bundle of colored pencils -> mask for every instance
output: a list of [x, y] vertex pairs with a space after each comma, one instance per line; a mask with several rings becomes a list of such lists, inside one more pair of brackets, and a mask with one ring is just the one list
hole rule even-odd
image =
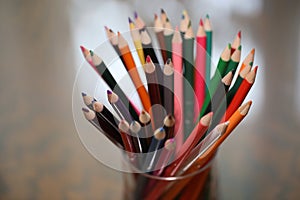
[[[103, 102], [98, 102], [95, 98], [82, 93], [83, 100], [87, 107], [82, 109], [85, 118], [112, 142], [125, 152], [129, 162], [136, 171], [159, 177], [171, 177], [184, 176], [199, 170], [213, 159], [218, 148], [247, 114], [252, 103], [251, 101], [243, 102], [255, 80], [257, 67], [252, 68], [255, 52], [253, 48], [240, 65], [241, 51], [241, 32], [239, 32], [233, 42], [225, 47], [220, 57], [215, 71], [211, 76], [212, 32], [209, 16], [199, 22], [197, 33], [194, 37], [191, 21], [187, 12], [183, 11], [180, 26], [174, 29], [166, 13], [162, 8], [160, 16], [154, 15], [154, 29], [147, 27], [141, 17], [136, 12], [132, 21], [129, 17], [129, 28], [139, 60], [135, 60], [129, 47], [128, 43], [121, 33], [116, 33], [107, 27], [105, 29], [109, 41], [118, 55], [128, 73], [140, 98], [143, 108], [138, 108], [135, 102], [126, 95], [111, 73], [102, 59], [91, 50], [81, 47], [85, 59], [106, 83], [111, 88], [107, 92], [107, 98], [113, 110], [106, 107]], [[134, 199], [171, 199], [177, 197], [190, 200], [198, 194], [191, 194], [186, 188], [195, 180], [191, 178], [171, 186], [164, 182], [153, 183], [135, 176], [138, 186]], [[148, 83], [143, 83], [138, 70], [138, 66], [142, 66]], [[155, 39], [158, 41], [160, 52], [155, 51], [153, 44]], [[151, 29], [155, 32], [156, 38], [150, 36]], [[165, 63], [159, 63], [160, 59]]]

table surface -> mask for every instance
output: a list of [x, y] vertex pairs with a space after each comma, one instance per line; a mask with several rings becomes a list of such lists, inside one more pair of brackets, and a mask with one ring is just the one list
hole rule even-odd
[[1, 65], [0, 82], [1, 93], [0, 110], [0, 199], [120, 199], [122, 193], [121, 174], [103, 165], [92, 157], [83, 146], [77, 134], [72, 118], [72, 89], [76, 72], [83, 59], [78, 47], [83, 44], [90, 48], [95, 48], [105, 40], [103, 25], [111, 26], [114, 30], [127, 31], [127, 16], [132, 16], [133, 10], [146, 10], [140, 13], [148, 24], [152, 21], [153, 13], [164, 7], [175, 24], [179, 22], [180, 13], [184, 7], [189, 11], [195, 29], [199, 17], [204, 17], [206, 13], [210, 13], [214, 31], [213, 57], [215, 61], [226, 43], [232, 41], [237, 31], [242, 29], [243, 58], [254, 46], [256, 50], [255, 64], [260, 65], [257, 80], [248, 98], [253, 100], [253, 107], [248, 116], [223, 145], [219, 152], [217, 160], [218, 167], [219, 199], [300, 199], [300, 138], [299, 133], [300, 125], [300, 70], [299, 65], [300, 27], [298, 22], [300, 10], [299, 1], [251, 1], [251, 5], [229, 1], [225, 4], [217, 4], [212, 1], [188, 1], [161, 2], [155, 1], [149, 5], [142, 1], [89, 1], [88, 5], [85, 1], [68, 0], [40, 1], [36, 0], [26, 1], [0, 1], [0, 42], [1, 46], [0, 61]]

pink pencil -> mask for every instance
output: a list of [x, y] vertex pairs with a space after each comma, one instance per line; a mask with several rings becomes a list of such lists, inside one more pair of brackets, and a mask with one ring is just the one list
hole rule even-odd
[[194, 110], [195, 110], [194, 115], [194, 121], [195, 123], [199, 115], [200, 110], [203, 104], [205, 98], [205, 94], [206, 88], [205, 89], [206, 63], [206, 34], [203, 26], [203, 22], [201, 18], [200, 20], [199, 27], [197, 33], [196, 42], [197, 40], [196, 49], [196, 55], [195, 66], [196, 70], [195, 71], [195, 75], [194, 90], [196, 95], [195, 99]]
[[175, 131], [176, 137], [175, 135], [177, 145], [176, 146], [176, 152], [178, 152], [183, 143], [183, 134], [184, 126], [183, 128], [184, 123], [183, 122], [184, 118], [183, 105], [183, 76], [182, 55], [182, 40], [180, 32], [178, 31], [178, 27], [176, 27], [173, 38], [172, 39], [172, 57], [174, 68], [174, 115], [176, 123], [175, 126]]

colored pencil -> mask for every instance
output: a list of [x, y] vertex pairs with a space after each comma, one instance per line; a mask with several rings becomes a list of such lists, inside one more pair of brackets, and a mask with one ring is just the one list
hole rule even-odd
[[153, 133], [151, 123], [151, 118], [149, 114], [144, 110], [142, 110], [140, 116], [139, 115], [139, 120], [141, 123], [142, 124], [143, 138], [145, 138], [147, 144], [147, 148], [144, 148], [143, 151], [144, 153], [148, 151], [148, 146], [150, 145], [152, 137], [153, 137]]
[[162, 128], [158, 128], [158, 129], [154, 131], [154, 135], [151, 141], [151, 143], [149, 147], [149, 149], [144, 162], [144, 170], [151, 172], [154, 168], [156, 162], [159, 156], [160, 152], [159, 150], [162, 146], [165, 140], [166, 134], [164, 129]]
[[167, 21], [167, 17], [168, 18], [166, 13], [164, 9], [161, 9], [161, 13], [160, 16], [163, 26], [165, 27]]
[[146, 29], [146, 25], [143, 19], [139, 16], [137, 12], [134, 12], [134, 18], [136, 27], [141, 31]]
[[119, 124], [118, 123], [118, 127], [124, 146], [125, 150], [130, 160], [130, 162], [134, 165], [132, 166], [137, 166], [137, 162], [136, 158], [134, 154], [135, 150], [134, 146], [132, 142], [131, 136], [129, 134], [129, 125], [127, 121], [125, 120], [121, 120]]
[[162, 54], [163, 62], [165, 63], [167, 59], [166, 52], [166, 50], [164, 38], [164, 30], [163, 23], [159, 17], [155, 14], [154, 19], [154, 31], [156, 35], [160, 48], [161, 56]]
[[241, 84], [239, 88], [233, 98], [226, 111], [225, 116], [225, 120], [228, 120], [231, 116], [237, 109], [242, 103], [252, 86], [255, 80], [256, 75], [258, 67], [256, 66], [253, 70], [249, 72]]
[[195, 72], [194, 91], [196, 96], [195, 100], [194, 109], [194, 122], [196, 121], [204, 101], [206, 88], [205, 82], [206, 72], [205, 73], [206, 67], [206, 34], [203, 26], [203, 22], [201, 18], [200, 20], [199, 27], [197, 32], [196, 43], [196, 51], [195, 68]]
[[190, 19], [186, 10], [183, 10], [181, 17], [181, 19], [179, 29], [182, 36], [183, 37], [188, 28], [188, 27], [190, 20]]
[[175, 119], [172, 115], [168, 115], [164, 118], [163, 127], [165, 129], [166, 135], [166, 139], [169, 139], [174, 137], [174, 131]]
[[111, 124], [115, 127], [117, 127], [119, 122], [119, 121], [109, 110], [105, 105], [99, 102], [95, 101], [93, 101], [93, 110], [97, 113], [95, 114], [99, 113]]
[[142, 153], [144, 148], [147, 148], [147, 145], [143, 144], [143, 141], [145, 140], [141, 140], [140, 137], [141, 126], [139, 122], [135, 121], [132, 121], [129, 128], [130, 129], [131, 137], [132, 135], [132, 140], [134, 147], [136, 153]]
[[119, 43], [118, 45], [125, 63], [125, 66], [134, 84], [144, 108], [149, 112], [151, 107], [150, 99], [146, 89], [145, 88], [141, 80], [133, 58], [127, 42], [124, 38], [119, 32], [118, 35]]
[[227, 67], [225, 71], [225, 74], [229, 73], [231, 70], [234, 75], [240, 61], [241, 55], [241, 46], [239, 46], [238, 49], [235, 50], [231, 57]]
[[255, 50], [254, 47], [246, 57], [243, 62], [240, 68], [239, 73], [248, 65], [250, 65], [252, 68], [255, 54]]
[[244, 67], [242, 71], [239, 72], [237, 79], [236, 79], [234, 84], [230, 89], [227, 94], [226, 97], [227, 107], [231, 103], [232, 99], [236, 93], [241, 84], [246, 76], [251, 70], [251, 66], [249, 65], [248, 65]]
[[176, 151], [179, 149], [183, 142], [184, 119], [183, 106], [183, 78], [182, 71], [183, 73], [182, 64], [182, 39], [179, 31], [177, 26], [172, 41], [172, 59], [174, 67], [174, 116], [177, 123], [175, 125], [175, 135], [179, 134], [180, 135], [176, 136], [177, 140]]
[[233, 42], [232, 41], [231, 50], [231, 56], [233, 54], [236, 49], [238, 49], [238, 48], [241, 44], [241, 31], [239, 31], [236, 36]]
[[[122, 139], [120, 135], [116, 124], [118, 122], [112, 117], [108, 117], [109, 115], [106, 110], [102, 113], [104, 106], [104, 105], [100, 103], [101, 102], [95, 104], [95, 102], [93, 102], [93, 108], [95, 112], [99, 123], [101, 128], [102, 129], [104, 134], [119, 147], [120, 147], [124, 148]], [[105, 112], [106, 116], [104, 114]], [[112, 118], [114, 119], [111, 119]]]
[[104, 26], [107, 38], [108, 38], [111, 44], [118, 56], [120, 56], [121, 60], [122, 59], [120, 49], [119, 51], [118, 44], [118, 37], [116, 33], [112, 31], [114, 30], [110, 29], [106, 26]]
[[[139, 111], [136, 106], [132, 103], [119, 86], [107, 67], [100, 57], [97, 55], [92, 51], [87, 51], [89, 52], [88, 55], [85, 55], [86, 60], [89, 60], [89, 56], [90, 58], [90, 64], [94, 70], [98, 73], [99, 76], [103, 78], [103, 79], [110, 88], [111, 89], [117, 94], [125, 105], [129, 107], [129, 111], [134, 119], [138, 121]], [[86, 49], [83, 47], [82, 47], [82, 48]]]
[[128, 122], [130, 123], [134, 120], [133, 119], [131, 115], [128, 110], [128, 109], [123, 102], [119, 99], [118, 95], [113, 92], [109, 90], [107, 90], [107, 95], [108, 101], [112, 106], [115, 111], [119, 117], [120, 119], [124, 119]]
[[211, 80], [210, 81], [208, 92], [205, 96], [205, 98], [203, 104], [201, 108], [201, 112], [199, 113], [197, 121], [203, 116], [209, 103], [210, 103], [211, 99], [217, 88], [223, 76], [222, 76], [227, 67], [228, 64], [230, 59], [230, 52], [231, 46], [232, 45], [228, 44], [223, 51], [221, 55], [218, 63], [217, 68]]
[[211, 66], [212, 48], [212, 43], [213, 31], [212, 31], [210, 19], [208, 13], [204, 21], [204, 27], [206, 34], [206, 52], [207, 50], [206, 59], [206, 76], [205, 81], [207, 85], [208, 83], [208, 87], [210, 86], [211, 72]]
[[105, 119], [99, 115], [95, 115], [97, 114], [92, 110], [86, 108], [82, 108], [82, 110], [86, 119], [93, 125], [109, 140], [118, 147], [122, 149], [124, 149], [123, 143], [120, 137], [118, 132], [115, 128], [105, 121]]
[[164, 79], [163, 83], [164, 89], [164, 104], [163, 104], [167, 114], [175, 115], [174, 114], [174, 92], [174, 68], [171, 59], [168, 59], [163, 69]]
[[164, 168], [168, 166], [168, 165], [171, 160], [170, 160], [173, 155], [174, 155], [176, 146], [176, 140], [173, 138], [169, 138], [171, 139], [167, 139], [164, 145], [164, 149], [158, 161], [156, 166], [155, 167], [156, 171], [153, 172], [153, 175], [157, 176], [161, 176]]
[[145, 59], [142, 45], [141, 40], [141, 36], [138, 29], [135, 26], [133, 22], [130, 18], [128, 18], [130, 31], [132, 39], [134, 43], [134, 45], [136, 49], [138, 56], [142, 65], [146, 64], [145, 63]]
[[181, 147], [179, 152], [177, 153], [176, 154], [175, 161], [171, 165], [167, 167], [163, 174], [167, 177], [172, 176], [174, 176], [182, 165], [188, 155], [200, 140], [200, 139], [204, 134], [208, 128], [209, 125], [212, 118], [212, 113], [210, 113], [201, 118], [201, 119], [187, 139]]
[[164, 115], [161, 98], [160, 95], [159, 84], [156, 76], [156, 72], [157, 68], [153, 63], [150, 57], [151, 56], [147, 56], [146, 61], [146, 63], [144, 67], [147, 81], [148, 88], [148, 92], [150, 97], [151, 105], [151, 110], [150, 114], [152, 118], [153, 128], [153, 129], [157, 129], [157, 128], [162, 126], [162, 122]]
[[86, 119], [87, 120], [96, 128], [100, 131], [102, 132], [104, 130], [102, 130], [98, 121], [96, 117], [96, 115], [94, 111], [87, 108], [82, 108], [83, 113]]
[[188, 27], [184, 35], [183, 40], [183, 56], [184, 72], [183, 74], [184, 78], [183, 82], [184, 86], [183, 90], [184, 92], [184, 101], [183, 99], [184, 105], [184, 140], [188, 137], [190, 133], [193, 129], [193, 120], [194, 116], [193, 112], [190, 111], [194, 109], [194, 97], [195, 99], [194, 92], [194, 44], [194, 36], [191, 24], [191, 21], [189, 21]]
[[216, 112], [220, 104], [221, 106], [222, 102], [223, 101], [227, 100], [225, 98], [228, 90], [232, 81], [233, 77], [233, 76], [232, 72], [230, 72], [226, 75], [225, 75], [223, 79], [219, 83], [215, 92], [212, 96], [211, 100], [207, 106], [208, 107], [203, 107], [204, 112], [202, 114], [204, 115], [211, 111]]
[[96, 99], [90, 96], [83, 92], [82, 93], [81, 92], [84, 103], [89, 109], [93, 110], [93, 101], [97, 100]]
[[167, 59], [172, 59], [172, 40], [174, 33], [174, 31], [170, 22], [168, 18], [167, 17], [164, 29], [164, 38], [166, 49], [166, 53]]

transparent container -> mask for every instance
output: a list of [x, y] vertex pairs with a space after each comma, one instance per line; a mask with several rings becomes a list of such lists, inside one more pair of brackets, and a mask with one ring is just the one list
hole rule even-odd
[[[217, 174], [215, 160], [215, 155], [211, 160], [197, 170], [192, 173], [183, 176], [167, 177], [155, 176], [148, 173], [123, 173], [123, 199], [126, 200], [165, 200], [178, 199], [182, 200], [205, 199], [217, 199]], [[130, 163], [129, 165], [128, 162], [124, 162], [124, 167], [130, 167]]]

